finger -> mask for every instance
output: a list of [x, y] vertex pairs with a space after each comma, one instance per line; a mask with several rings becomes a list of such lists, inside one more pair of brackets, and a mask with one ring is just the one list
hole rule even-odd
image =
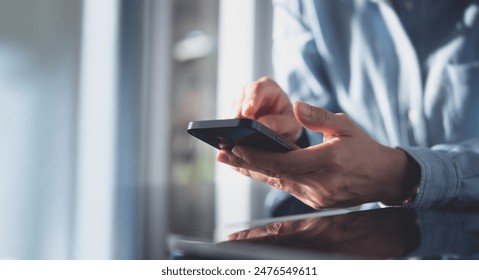
[[230, 160], [228, 164], [232, 166], [234, 170], [244, 175], [269, 185], [273, 187], [287, 192], [309, 205], [313, 207], [319, 207], [315, 197], [318, 191], [308, 185], [315, 186], [318, 182], [315, 181], [311, 182], [311, 178], [302, 174], [297, 174], [291, 175], [286, 173], [282, 174], [258, 166], [254, 164], [248, 163], [237, 157], [234, 154], [230, 153], [229, 160]]
[[300, 200], [304, 203], [312, 207], [317, 209], [324, 208], [327, 204], [323, 202], [321, 197], [317, 198], [318, 193], [315, 189], [303, 184], [285, 179], [281, 178], [272, 177], [268, 176], [263, 173], [255, 171], [252, 171], [251, 167], [247, 168], [233, 167], [236, 171], [247, 176], [271, 186], [274, 188], [287, 192], [293, 196]]
[[233, 167], [233, 169], [242, 174], [251, 178], [262, 182], [272, 186], [272, 187], [283, 190], [294, 195], [303, 195], [304, 191], [299, 185], [284, 178], [279, 178], [277, 174], [267, 169], [261, 167], [254, 164], [248, 163], [241, 159], [237, 157], [230, 151], [223, 150], [218, 154], [217, 159], [221, 162], [229, 165]]
[[293, 107], [294, 113], [297, 119], [305, 128], [318, 132], [320, 132], [331, 135], [351, 135], [354, 131], [355, 126], [352, 122], [346, 115], [342, 114], [334, 114], [328, 111], [321, 108], [312, 106], [308, 104], [301, 102], [296, 102]]
[[241, 159], [235, 156], [231, 151], [227, 150], [221, 150], [216, 157], [218, 161], [229, 165], [235, 170], [247, 176], [260, 181], [266, 182], [268, 179], [263, 177], [268, 177], [267, 173], [273, 175], [272, 173], [261, 168], [245, 162]]
[[242, 115], [242, 108], [245, 97], [245, 89], [244, 87], [241, 93], [232, 103], [233, 113], [233, 117], [235, 118], [239, 118], [246, 117]]
[[298, 123], [292, 115], [287, 115], [275, 114], [273, 115], [265, 115], [258, 118], [257, 120], [264, 125], [278, 134], [283, 136], [289, 139], [294, 142], [300, 137], [302, 131], [302, 127]]
[[283, 226], [281, 222], [275, 222], [277, 223], [273, 223], [266, 226], [249, 229], [231, 234], [228, 236], [228, 240], [244, 240], [256, 238], [265, 237], [264, 236], [279, 235]]
[[[285, 191], [302, 201], [306, 204], [316, 209], [323, 208], [333, 204], [327, 199], [329, 191], [325, 189], [317, 186], [321, 180], [320, 176], [313, 179], [305, 174], [297, 173], [285, 173], [281, 174], [245, 161], [238, 157], [230, 151], [222, 151], [220, 152], [226, 156], [218, 156], [218, 160], [231, 166], [238, 172], [244, 175], [272, 186], [275, 188]], [[259, 150], [258, 153], [262, 153]]]
[[283, 93], [280, 87], [272, 80], [264, 76], [263, 78], [249, 85], [245, 89], [245, 97], [243, 101], [242, 110], [242, 115], [251, 118], [255, 119], [265, 114], [279, 113], [278, 102], [279, 99]]
[[267, 170], [271, 174], [277, 177], [296, 180], [301, 180], [304, 174], [318, 171], [328, 166], [330, 161], [330, 156], [332, 153], [328, 143], [317, 145], [303, 149], [299, 149], [284, 153], [262, 151], [245, 146], [237, 146], [232, 149], [232, 153], [250, 166], [255, 166]]
[[223, 163], [228, 164], [230, 160], [231, 156], [231, 152], [227, 150], [220, 150], [216, 157], [218, 161]]

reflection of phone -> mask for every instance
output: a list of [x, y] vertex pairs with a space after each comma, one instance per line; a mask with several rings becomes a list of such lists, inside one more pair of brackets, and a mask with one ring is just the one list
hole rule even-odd
[[277, 134], [257, 121], [249, 119], [240, 118], [238, 119], [211, 120], [190, 122], [187, 131], [190, 134], [218, 149], [231, 149], [237, 145], [241, 145], [250, 146], [258, 149], [277, 152], [287, 152], [299, 148], [298, 146]]

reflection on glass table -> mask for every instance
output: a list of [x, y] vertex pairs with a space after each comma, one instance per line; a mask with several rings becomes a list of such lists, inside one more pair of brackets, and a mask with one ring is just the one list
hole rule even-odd
[[254, 259], [413, 259], [479, 259], [479, 211], [455, 211], [395, 208], [385, 208], [365, 211], [359, 211], [336, 215], [318, 213], [301, 218], [289, 217], [285, 220], [267, 221], [261, 225], [229, 233], [226, 237], [218, 237], [214, 240], [195, 239], [193, 235], [188, 237], [173, 236], [170, 240], [170, 247], [173, 258]]

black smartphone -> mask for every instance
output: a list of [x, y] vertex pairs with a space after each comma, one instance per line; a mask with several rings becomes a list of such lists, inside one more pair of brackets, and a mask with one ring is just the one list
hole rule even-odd
[[193, 121], [189, 123], [187, 132], [193, 136], [205, 142], [218, 149], [231, 149], [237, 145], [241, 145], [250, 146], [262, 150], [278, 152], [287, 152], [299, 148], [298, 146], [274, 132], [260, 123], [254, 120], [242, 118], [236, 119], [207, 120], [197, 121]]

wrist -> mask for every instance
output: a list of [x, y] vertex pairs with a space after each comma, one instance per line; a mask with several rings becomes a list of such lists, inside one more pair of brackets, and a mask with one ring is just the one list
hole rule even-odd
[[388, 197], [381, 201], [382, 202], [387, 205], [394, 206], [402, 206], [407, 205], [413, 202], [415, 198], [419, 188], [421, 173], [420, 165], [410, 156], [405, 152], [401, 150], [391, 148], [394, 152], [396, 156], [392, 163], [391, 169], [392, 173], [390, 184], [387, 184], [391, 191]]

